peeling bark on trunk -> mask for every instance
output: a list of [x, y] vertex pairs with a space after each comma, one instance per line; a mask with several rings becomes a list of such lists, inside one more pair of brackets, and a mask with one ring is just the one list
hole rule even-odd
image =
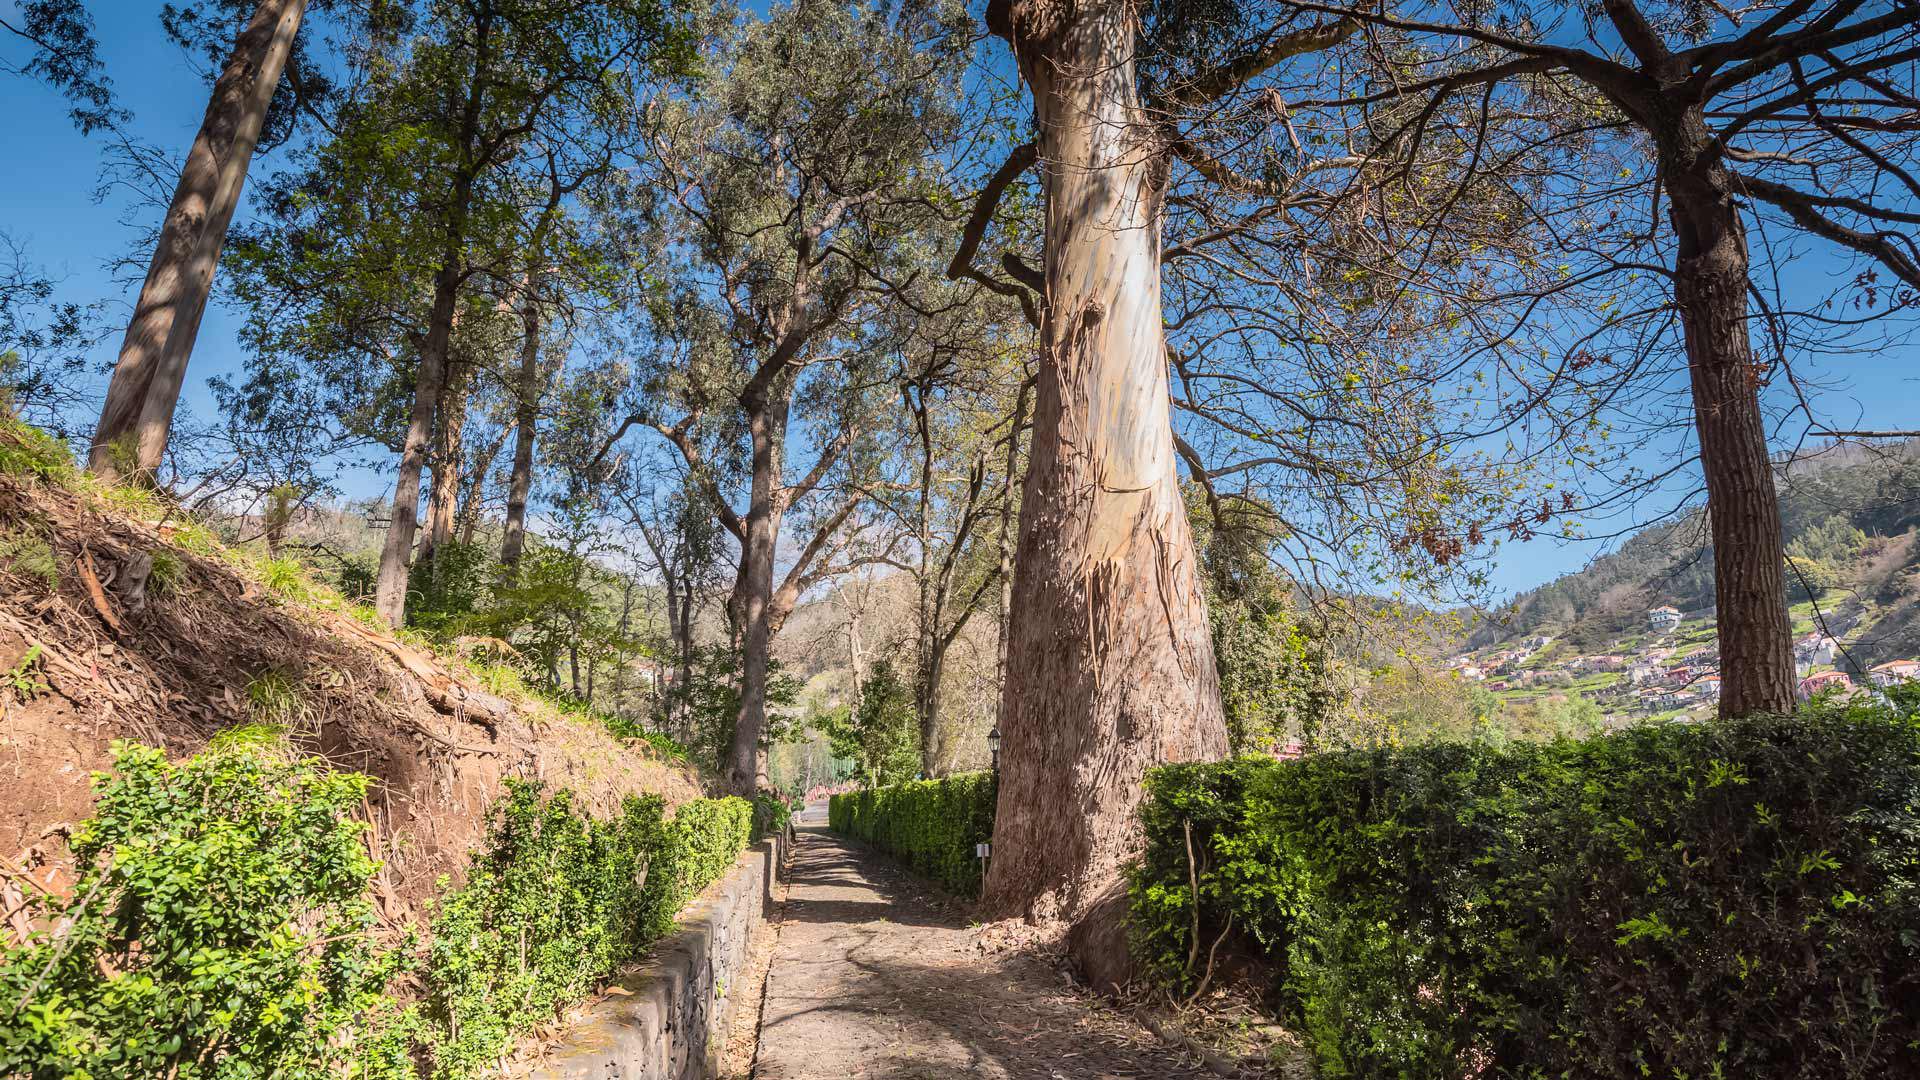
[[1663, 154], [1664, 179], [1670, 194], [1670, 217], [1677, 239], [1675, 297], [1684, 330], [1700, 453], [1707, 491], [1715, 574], [1717, 630], [1723, 680], [1718, 712], [1724, 717], [1790, 712], [1795, 704], [1795, 674], [1785, 581], [1785, 562], [1776, 488], [1758, 392], [1766, 367], [1753, 356], [1748, 325], [1749, 260], [1744, 225], [1732, 195], [1729, 177], [1711, 153], [1705, 125], [1696, 110], [1681, 118], [1679, 135], [1669, 135], [1670, 143], [1699, 148], [1690, 155]]
[[474, 543], [482, 510], [486, 481], [506, 440], [514, 435], [514, 424], [504, 426], [499, 434], [468, 467], [465, 488], [455, 515], [458, 522], [460, 543], [470, 546]]
[[443, 380], [436, 416], [434, 449], [430, 459], [431, 473], [428, 514], [421, 556], [430, 558], [453, 539], [464, 458], [463, 438], [468, 399], [469, 370], [463, 363], [449, 371]]
[[[263, 0], [239, 38], [215, 86], [200, 130], [183, 167], [113, 373], [89, 454], [89, 467], [101, 477], [118, 477], [121, 464], [130, 464], [150, 480], [162, 462], [173, 417], [221, 251], [265, 117], [304, 15], [305, 0]], [[116, 463], [114, 447], [124, 448]]]
[[1197, 562], [1174, 467], [1159, 275], [1165, 154], [1140, 106], [1133, 59], [1136, 28], [1131, 5], [1119, 2], [1073, 5], [1047, 0], [996, 0], [988, 9], [988, 27], [1011, 42], [1034, 99], [1046, 199], [1046, 304], [1029, 468], [1024, 489], [1002, 714], [1003, 747], [994, 850], [985, 886], [986, 905], [998, 914], [1070, 922], [1072, 952], [1094, 984], [1108, 988], [1127, 975], [1122, 866], [1138, 848], [1137, 808], [1144, 770], [1164, 762], [1220, 758], [1228, 749]]
[[397, 473], [394, 501], [376, 584], [376, 611], [389, 625], [397, 627], [403, 624], [411, 554], [417, 530], [421, 479], [433, 434], [433, 417], [440, 392], [458, 297], [458, 274], [450, 263], [439, 270], [426, 338], [421, 346], [416, 374], [414, 398]]
[[[1026, 423], [1029, 395], [1028, 386], [1023, 383], [1017, 396], [1014, 417], [1010, 432], [1002, 484], [1002, 514], [998, 539], [997, 563], [1000, 586], [996, 613], [998, 634], [996, 669], [998, 684], [1005, 687], [1008, 669], [1009, 623], [1012, 601], [1014, 546], [1014, 530], [1018, 520], [1013, 495], [1019, 452], [1019, 436]], [[1005, 719], [1004, 697], [996, 706], [995, 727], [999, 728]]]
[[777, 544], [785, 507], [781, 476], [781, 445], [786, 432], [787, 402], [781, 401], [747, 403], [752, 454], [749, 509], [742, 522], [745, 533], [736, 581], [729, 603], [740, 637], [741, 662], [739, 708], [723, 778], [730, 791], [749, 796], [759, 789], [765, 776], [761, 740], [766, 724], [766, 699], [772, 640], [785, 614], [777, 610], [774, 579]]
[[510, 476], [505, 525], [500, 558], [501, 563], [508, 568], [516, 568], [524, 552], [526, 511], [530, 494], [538, 404], [540, 393], [539, 379], [540, 313], [530, 287], [522, 312], [523, 331], [519, 373], [516, 388], [516, 430], [514, 454]]

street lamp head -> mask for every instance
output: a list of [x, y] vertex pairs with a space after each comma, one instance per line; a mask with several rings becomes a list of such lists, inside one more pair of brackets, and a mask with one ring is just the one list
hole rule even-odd
[[987, 735], [988, 746], [991, 754], [997, 758], [1001, 745], [1002, 737], [1000, 731], [996, 725]]

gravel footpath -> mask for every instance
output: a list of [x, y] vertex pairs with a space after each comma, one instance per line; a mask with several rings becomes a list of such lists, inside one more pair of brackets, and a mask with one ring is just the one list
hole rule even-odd
[[1018, 953], [988, 954], [967, 919], [885, 858], [837, 838], [814, 813], [799, 816], [791, 881], [764, 994], [758, 1049], [752, 1075], [759, 1080], [920, 1080], [958, 1075], [1045, 1080], [1218, 1079], [1123, 1016], [1071, 988], [1061, 974], [1040, 960]]

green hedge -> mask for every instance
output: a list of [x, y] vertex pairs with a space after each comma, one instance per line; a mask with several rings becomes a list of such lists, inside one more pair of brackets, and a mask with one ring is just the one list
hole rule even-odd
[[29, 914], [47, 929], [21, 945], [0, 949], [0, 1076], [36, 1078], [242, 1078], [400, 1077], [410, 1073], [403, 1041], [372, 1034], [386, 1027], [381, 994], [399, 959], [371, 946], [373, 914], [366, 888], [376, 868], [365, 852], [363, 822], [353, 820], [369, 783], [363, 775], [332, 772], [242, 738], [223, 741], [203, 756], [175, 766], [158, 750], [125, 742], [114, 744], [115, 773], [97, 776], [95, 813], [72, 838], [80, 873], [73, 890], [59, 899], [31, 893]]
[[[1149, 844], [1132, 886], [1135, 954], [1171, 988], [1191, 989], [1222, 936], [1271, 960], [1276, 1005], [1307, 1036], [1324, 1077], [1854, 1077], [1920, 1075], [1920, 741], [1914, 721], [1890, 708], [1822, 703], [1791, 717], [1644, 727], [1586, 741], [1500, 747], [1461, 745], [1164, 768], [1151, 775], [1143, 817]], [[1199, 877], [1199, 948], [1194, 955], [1191, 872]]]
[[659, 797], [629, 798], [620, 817], [603, 823], [578, 814], [565, 790], [543, 799], [535, 785], [514, 781], [496, 806], [487, 841], [474, 858], [467, 882], [446, 897], [434, 922], [427, 974], [429, 1016], [441, 1033], [431, 1042], [436, 1077], [445, 1080], [476, 1075], [495, 1063], [518, 1035], [589, 994], [597, 982], [674, 926], [675, 915], [688, 901], [729, 869], [748, 842], [752, 805], [740, 798], [694, 800], [681, 806], [671, 820], [664, 820]]
[[[271, 730], [247, 729], [219, 739], [205, 754], [176, 766], [155, 748], [116, 743], [114, 773], [97, 776], [95, 816], [77, 830], [73, 845], [83, 872], [65, 897], [31, 896], [29, 914], [49, 929], [21, 946], [0, 948], [0, 1077], [211, 1080], [414, 1080], [423, 1061], [438, 1080], [462, 1080], [491, 1070], [516, 1035], [554, 1016], [672, 927], [681, 907], [731, 866], [748, 841], [754, 811], [743, 799], [695, 800], [667, 820], [658, 797], [631, 798], [613, 821], [581, 814], [565, 790], [544, 797], [533, 785], [514, 783], [495, 805], [487, 838], [472, 860], [467, 881], [441, 898], [426, 954], [376, 944], [364, 823], [353, 818], [367, 794], [368, 778], [293, 755]], [[421, 986], [421, 1006], [401, 1009], [387, 991], [399, 975]]]
[[928, 781], [914, 781], [831, 796], [828, 821], [832, 830], [869, 843], [900, 857], [912, 869], [960, 895], [977, 896], [981, 882], [981, 865], [974, 846], [991, 838], [994, 816], [995, 784], [991, 773], [977, 772]]

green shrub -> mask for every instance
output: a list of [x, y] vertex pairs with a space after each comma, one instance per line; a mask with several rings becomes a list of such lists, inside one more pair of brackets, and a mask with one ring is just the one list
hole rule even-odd
[[659, 797], [629, 798], [618, 820], [599, 822], [579, 814], [565, 790], [544, 798], [536, 785], [512, 781], [496, 807], [486, 843], [474, 856], [467, 883], [447, 895], [434, 922], [426, 978], [434, 1076], [442, 1080], [478, 1075], [498, 1061], [514, 1037], [585, 997], [603, 978], [673, 927], [675, 916], [688, 900], [730, 867], [746, 844], [751, 809], [743, 799], [697, 800], [682, 806], [671, 821], [664, 820]]
[[756, 794], [753, 800], [753, 838], [756, 842], [765, 836], [785, 833], [789, 826], [794, 808], [784, 796], [774, 792], [763, 791]]
[[[428, 1062], [437, 1080], [464, 1080], [491, 1070], [518, 1035], [583, 998], [608, 974], [667, 932], [686, 902], [731, 867], [747, 842], [753, 807], [743, 799], [695, 800], [667, 820], [659, 797], [629, 798], [614, 821], [597, 821], [579, 813], [565, 790], [544, 798], [534, 785], [510, 781], [464, 884], [442, 897], [423, 965], [409, 967], [411, 948], [384, 951], [374, 943], [369, 884], [375, 871], [354, 813], [367, 795], [369, 778], [289, 756], [282, 728], [257, 722], [221, 732], [198, 758], [173, 766], [158, 749], [116, 743], [116, 772], [96, 778], [97, 814], [74, 835], [81, 876], [66, 898], [32, 896], [28, 914], [49, 928], [20, 947], [0, 949], [0, 1076], [36, 1080], [132, 1080], [162, 1076], [227, 1080], [418, 1080], [417, 1062]], [[403, 972], [422, 985], [422, 1007], [402, 1007], [384, 991]]]
[[159, 547], [151, 553], [151, 567], [148, 579], [148, 588], [152, 595], [164, 597], [178, 594], [186, 576], [186, 566], [183, 560], [169, 548]]
[[273, 594], [289, 601], [302, 602], [310, 600], [310, 590], [302, 567], [295, 558], [269, 558], [261, 562], [259, 569], [262, 585]]
[[[1136, 956], [1171, 989], [1191, 989], [1217, 939], [1266, 956], [1275, 974], [1274, 1001], [1306, 1034], [1325, 1077], [1863, 1077], [1920, 1073], [1920, 728], [1894, 708], [1821, 702], [1793, 717], [1646, 727], [1584, 741], [1498, 746], [1460, 744], [1162, 768], [1151, 775], [1142, 814], [1148, 845], [1131, 885]], [[1191, 875], [1198, 878], [1198, 955]]]
[[992, 774], [978, 771], [937, 780], [913, 781], [832, 796], [829, 806], [829, 825], [835, 831], [872, 844], [901, 858], [909, 867], [955, 893], [971, 897], [979, 893], [982, 867], [975, 853], [976, 845], [991, 839], [996, 788]]
[[367, 778], [285, 758], [272, 741], [234, 738], [177, 767], [158, 750], [122, 742], [114, 747], [115, 773], [96, 776], [97, 809], [73, 837], [81, 875], [66, 898], [37, 898], [35, 914], [52, 929], [0, 955], [0, 1075], [19, 1077], [303, 1078], [406, 1075], [404, 1055], [365, 1052], [385, 1045], [374, 1018], [385, 1011], [379, 996], [398, 960], [372, 946], [367, 884], [375, 870], [360, 837], [366, 825], [351, 818], [366, 793]]
[[65, 443], [51, 435], [16, 418], [0, 416], [0, 473], [26, 477], [43, 481], [59, 482], [71, 478], [75, 472], [72, 452]]
[[60, 575], [56, 553], [47, 539], [35, 533], [24, 531], [0, 534], [0, 568], [12, 573], [39, 580], [49, 592], [58, 590]]

